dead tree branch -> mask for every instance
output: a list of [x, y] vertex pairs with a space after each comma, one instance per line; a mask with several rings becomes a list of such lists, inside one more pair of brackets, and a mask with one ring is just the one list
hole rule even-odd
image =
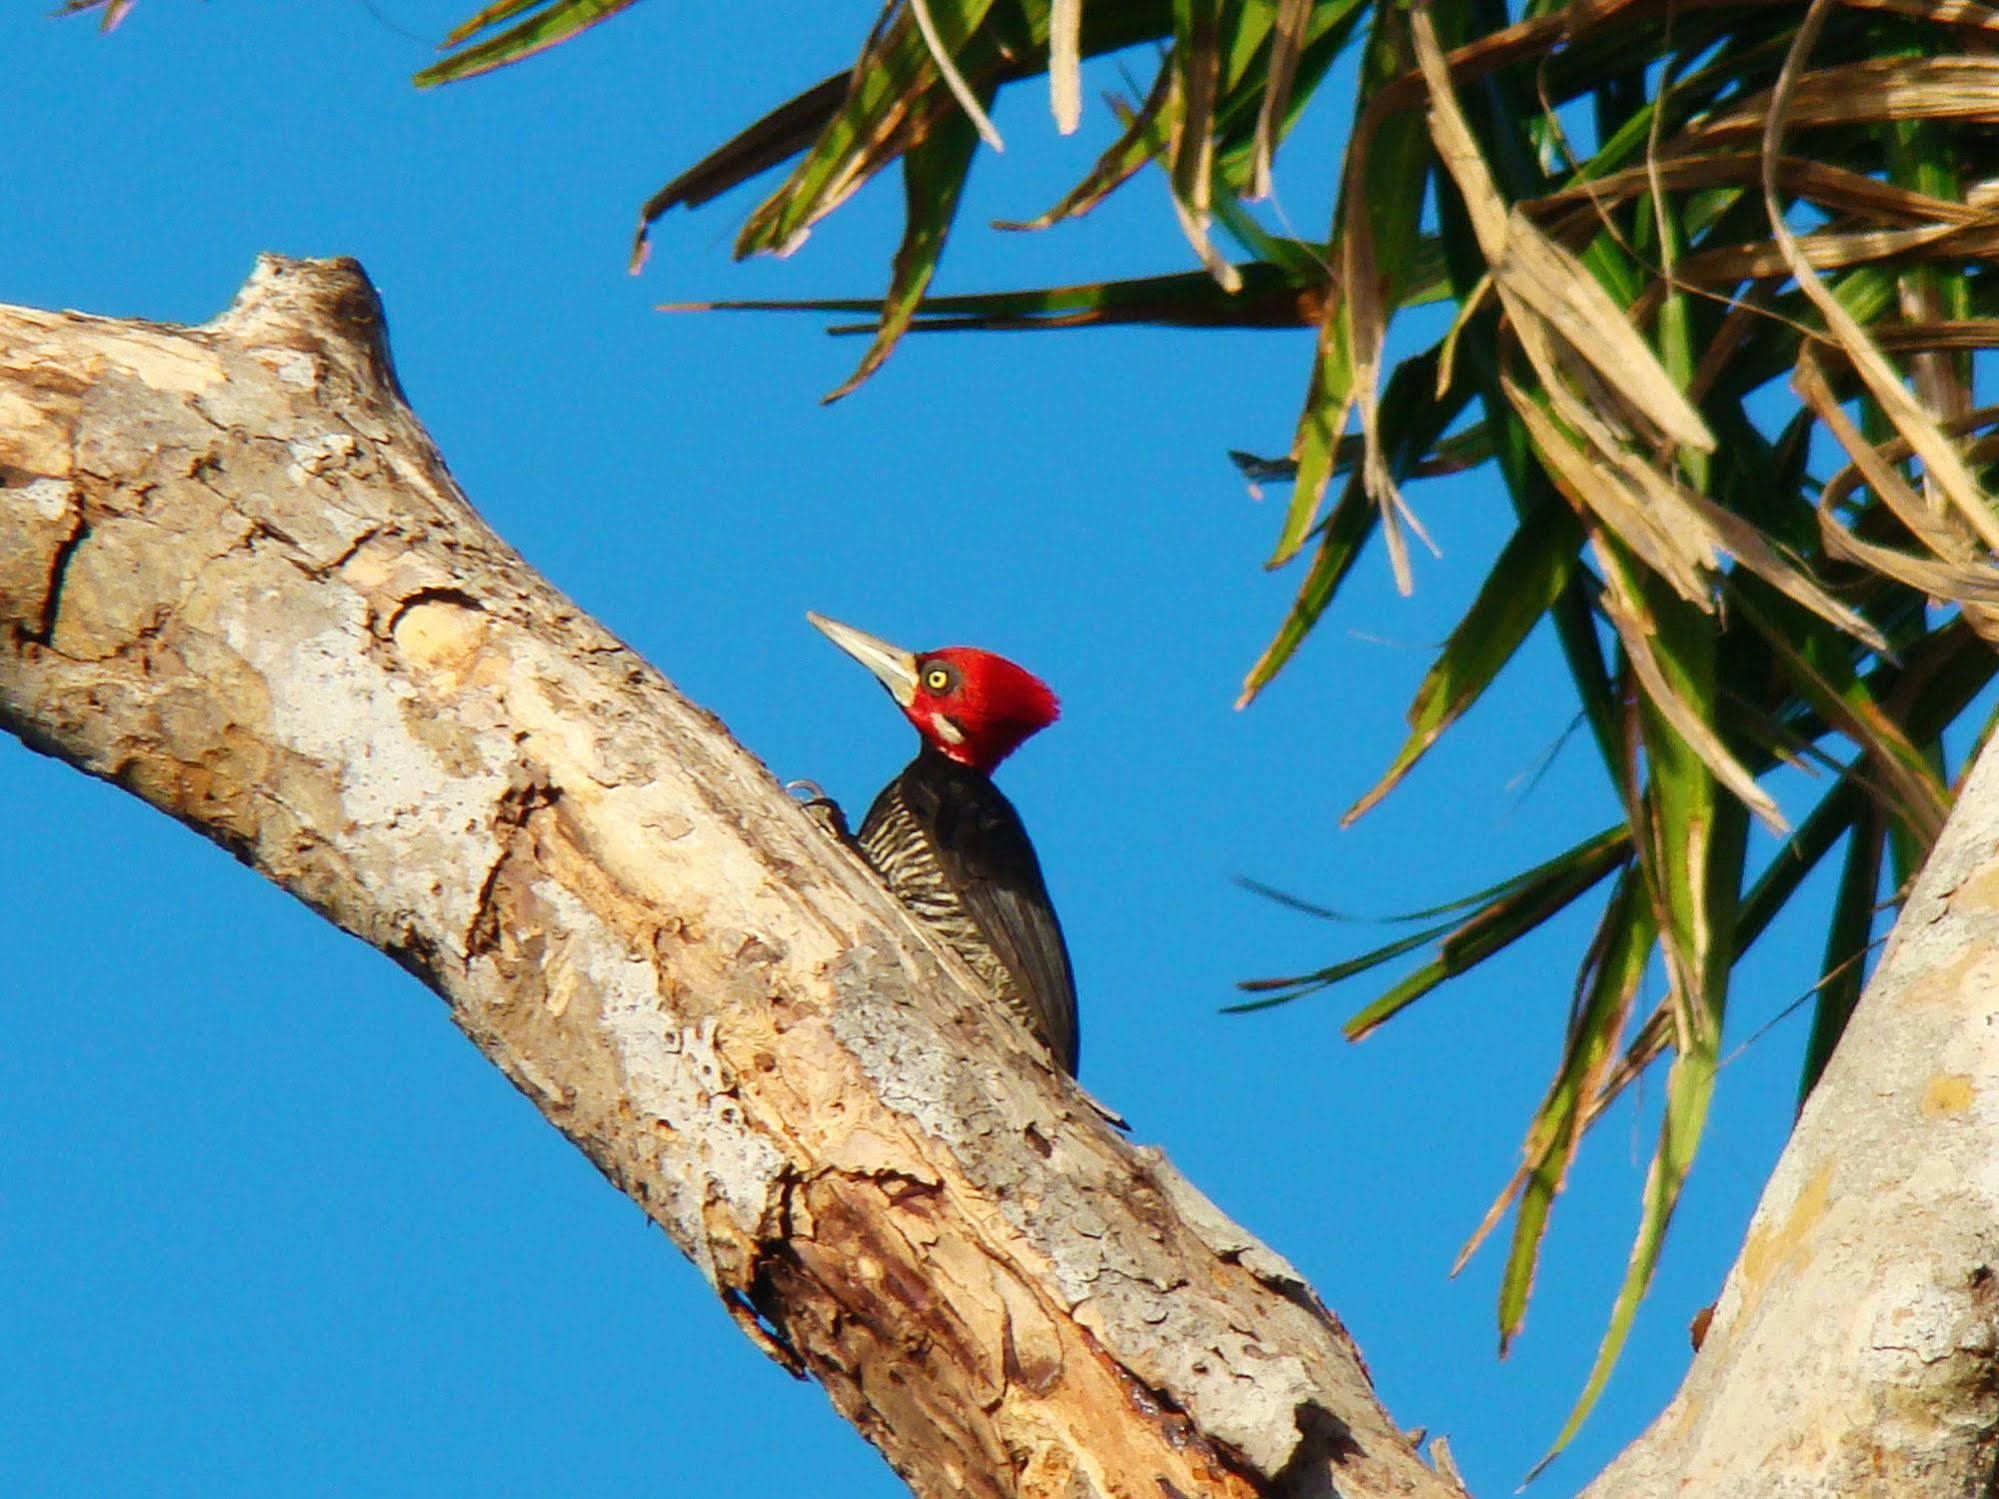
[[389, 362], [379, 301], [356, 264], [271, 259], [223, 317], [196, 329], [0, 308], [0, 726], [171, 814], [422, 978], [478, 1047], [695, 1261], [751, 1339], [790, 1370], [808, 1372], [919, 1493], [941, 1496], [1454, 1495], [1387, 1419], [1346, 1332], [1285, 1263], [1223, 1217], [1159, 1156], [1116, 1137], [847, 854], [817, 830], [722, 727], [535, 574], [477, 519], [402, 399]]

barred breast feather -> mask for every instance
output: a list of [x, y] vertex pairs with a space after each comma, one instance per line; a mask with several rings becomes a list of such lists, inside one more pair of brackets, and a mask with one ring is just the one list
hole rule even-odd
[[1074, 1073], [1078, 1056], [1075, 988], [1068, 953], [1032, 845], [1014, 808], [985, 773], [959, 764], [928, 746], [875, 800], [859, 829], [858, 845], [890, 890], [940, 937], [1018, 1015], [1064, 1069]]

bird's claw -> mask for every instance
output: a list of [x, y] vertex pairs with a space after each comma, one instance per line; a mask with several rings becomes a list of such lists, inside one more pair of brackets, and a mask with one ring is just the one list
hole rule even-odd
[[784, 790], [795, 799], [809, 818], [841, 843], [851, 845], [852, 837], [843, 809], [814, 781], [801, 779], [785, 783]]

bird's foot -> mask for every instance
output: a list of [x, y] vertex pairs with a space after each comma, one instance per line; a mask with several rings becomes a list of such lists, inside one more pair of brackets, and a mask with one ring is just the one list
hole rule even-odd
[[795, 780], [785, 784], [784, 788], [798, 803], [812, 821], [843, 845], [852, 846], [853, 839], [843, 810], [817, 783], [809, 780]]

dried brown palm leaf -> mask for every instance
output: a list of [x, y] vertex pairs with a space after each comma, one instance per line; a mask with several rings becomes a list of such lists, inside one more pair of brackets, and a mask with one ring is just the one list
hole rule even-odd
[[[1927, 476], [1987, 550], [1999, 549], [1999, 516], [1934, 418], [1917, 401], [1856, 318], [1825, 285], [1805, 257], [1787, 223], [1774, 169], [1790, 119], [1800, 72], [1824, 23], [1829, 0], [1814, 0], [1797, 32], [1769, 101], [1769, 112], [1762, 131], [1766, 164], [1763, 191], [1773, 237], [1789, 262], [1799, 287], [1823, 314], [1828, 330], [1884, 412], [1924, 464]], [[1943, 70], [1952, 78], [1974, 79], [1989, 87], [1988, 104], [1999, 113], [1999, 59], [1924, 59], [1985, 65], [1976, 68]], [[1952, 94], [1935, 84], [1925, 97], [1932, 109]], [[1971, 91], [1966, 81], [1959, 92]]]
[[1926, 260], [1953, 263], [1999, 255], [1999, 215], [1978, 224], [1945, 223], [1915, 228], [1881, 229], [1818, 233], [1795, 238], [1789, 248], [1779, 242], [1705, 250], [1688, 256], [1676, 267], [1679, 279], [1688, 285], [1733, 286], [1745, 280], [1785, 279], [1794, 275], [1798, 260], [1817, 270], [1835, 270], [1882, 262], [1917, 263]]
[[1696, 561], [1686, 556], [1678, 538], [1662, 532], [1641, 494], [1634, 493], [1617, 469], [1586, 449], [1558, 425], [1529, 392], [1508, 378], [1502, 386], [1558, 487], [1580, 513], [1608, 527], [1651, 570], [1689, 600], [1707, 608], [1713, 587]]
[[1524, 213], [1509, 207], [1497, 189], [1457, 101], [1426, 3], [1418, 3], [1409, 14], [1418, 63], [1431, 91], [1430, 123], [1438, 153], [1463, 199], [1479, 245], [1523, 343], [1543, 380], [1553, 383], [1562, 378], [1533, 334], [1533, 323], [1555, 336], [1621, 398], [1631, 416], [1658, 429], [1670, 441], [1702, 452], [1714, 449], [1714, 436], [1600, 282], [1568, 252], [1548, 238]]
[[[1604, 217], [1612, 207], [1654, 191], [1689, 192], [1712, 188], [1753, 187], [1761, 183], [1763, 160], [1753, 150], [1671, 156], [1671, 141], [1654, 161], [1576, 183], [1522, 205], [1557, 240], [1574, 250], [1601, 230]], [[1827, 212], [1893, 225], [1968, 224], [1988, 221], [1989, 207], [1941, 198], [1820, 161], [1787, 155], [1778, 164], [1778, 183], [1783, 194], [1811, 202]]]
[[[1774, 89], [1754, 94], [1687, 132], [1687, 141], [1715, 142], [1744, 137], [1768, 140], [1770, 123], [1780, 120], [1785, 131], [1921, 120], [1999, 121], [1999, 57], [1958, 55], [1950, 56], [1876, 58], [1803, 72], [1788, 66]], [[1797, 36], [1815, 38], [1823, 22], [1812, 23], [1809, 10]], [[1789, 57], [1794, 61], [1804, 57], [1794, 41]]]
[[[1869, 442], [1841, 407], [1817, 358], [1809, 352], [1801, 356], [1793, 381], [1794, 388], [1853, 460], [1853, 469], [1910, 533], [1937, 557], [1958, 567], [1971, 563], [1981, 555], [1981, 542], [1971, 533], [1960, 512], [1933, 506], [1917, 493], [1896, 466], [1908, 456], [1924, 453], [1925, 446], [1944, 445], [1959, 468], [1964, 466], [1949, 438], [1926, 414], [1918, 425], [1928, 432], [1904, 430], [1898, 446], [1903, 457], [1891, 459], [1883, 447]], [[1848, 490], [1829, 485], [1826, 493], [1843, 496]], [[1951, 599], [1955, 595], [1924, 590], [1937, 599]]]
[[[1606, 588], [1598, 601], [1624, 649], [1625, 656], [1646, 697], [1686, 745], [1714, 775], [1715, 779], [1775, 833], [1787, 832], [1789, 827], [1774, 801], [1743, 763], [1732, 753], [1707, 718], [1674, 689], [1660, 663], [1649, 616], [1625, 580], [1622, 567], [1599, 530], [1592, 530], [1591, 545], [1603, 566]], [[1690, 975], [1680, 980], [1681, 987], [1698, 992]]]
[[1292, 85], [1313, 0], [1278, 0], [1272, 28], [1270, 52], [1263, 95], [1255, 129], [1249, 198], [1266, 199], [1272, 192], [1271, 171], [1279, 125], [1290, 103]]
[[1080, 35], [1082, 0], [1050, 0], [1050, 52], [1049, 71], [1051, 112], [1060, 134], [1072, 134], [1079, 128], [1081, 115]]

